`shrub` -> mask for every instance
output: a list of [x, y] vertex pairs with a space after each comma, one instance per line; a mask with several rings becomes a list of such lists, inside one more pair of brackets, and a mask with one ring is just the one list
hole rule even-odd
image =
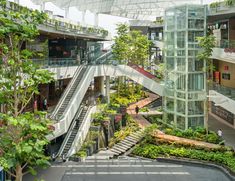
[[232, 171], [235, 171], [235, 163], [234, 152], [232, 151], [221, 152], [219, 151], [214, 152], [202, 150], [199, 150], [191, 148], [180, 147], [176, 147], [173, 145], [161, 145], [159, 146], [151, 144], [141, 144], [136, 146], [132, 153], [139, 156], [155, 159], [160, 155], [168, 157], [168, 156], [181, 157], [193, 159], [209, 161], [216, 162], [214, 163], [225, 165], [229, 167]]

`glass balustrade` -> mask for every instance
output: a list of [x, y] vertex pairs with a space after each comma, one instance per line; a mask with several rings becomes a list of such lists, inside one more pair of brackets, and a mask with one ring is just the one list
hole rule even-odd
[[49, 58], [47, 59], [33, 59], [33, 62], [38, 65], [38, 66], [42, 68], [51, 67], [58, 67], [71, 66], [75, 66], [80, 64], [80, 62], [74, 58]]
[[235, 101], [235, 88], [231, 88], [223, 86], [219, 84], [214, 84], [210, 86], [210, 90], [214, 90], [223, 95]]

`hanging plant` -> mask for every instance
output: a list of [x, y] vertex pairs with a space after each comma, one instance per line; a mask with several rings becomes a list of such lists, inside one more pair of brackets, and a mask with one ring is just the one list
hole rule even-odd
[[226, 7], [227, 6], [229, 6], [230, 7], [235, 5], [235, 0], [225, 0]]
[[214, 2], [210, 4], [210, 8], [215, 8], [219, 7], [220, 3], [218, 2]]

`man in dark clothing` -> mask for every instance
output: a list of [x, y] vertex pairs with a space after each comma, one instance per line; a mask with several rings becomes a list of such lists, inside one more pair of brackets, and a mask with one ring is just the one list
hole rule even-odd
[[136, 116], [138, 114], [139, 110], [139, 108], [137, 104], [135, 108]]

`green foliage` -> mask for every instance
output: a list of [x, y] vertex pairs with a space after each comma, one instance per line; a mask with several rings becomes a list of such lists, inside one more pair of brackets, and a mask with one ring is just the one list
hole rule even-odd
[[149, 116], [147, 119], [152, 123], [154, 123], [158, 125], [158, 129], [162, 130], [165, 134], [186, 138], [199, 141], [203, 141], [211, 143], [218, 144], [221, 142], [221, 138], [214, 132], [213, 131], [209, 131], [207, 135], [207, 133], [206, 128], [200, 127], [198, 127], [195, 129], [190, 128], [186, 130], [180, 130], [173, 127], [168, 127], [170, 126], [162, 122], [163, 121], [156, 116]]
[[22, 47], [23, 43], [26, 42], [34, 41], [34, 39], [39, 33], [37, 25], [43, 22], [47, 15], [36, 10], [29, 13], [25, 11], [20, 12], [6, 9], [3, 5], [0, 11], [0, 39], [5, 40], [0, 42], [1, 55], [0, 56], [0, 80], [5, 80], [0, 82], [1, 91], [0, 94], [0, 104], [6, 104], [7, 111], [12, 113], [16, 115], [20, 114], [30, 101], [34, 94], [38, 94], [38, 85], [40, 84], [49, 83], [52, 79], [52, 74], [45, 70], [40, 70], [32, 63], [31, 59], [34, 53]]
[[26, 112], [21, 114], [16, 117], [6, 114], [0, 113], [0, 119], [3, 120], [4, 124], [0, 129], [1, 138], [0, 141], [0, 165], [3, 166], [6, 171], [10, 171], [11, 168], [15, 169], [17, 166], [21, 165], [29, 168], [31, 173], [35, 173], [34, 166], [40, 166], [44, 167], [49, 165], [49, 157], [44, 155], [45, 147], [49, 142], [45, 136], [53, 132], [50, 129], [51, 121], [45, 118], [45, 113], [41, 112], [33, 113]]
[[139, 111], [142, 112], [149, 112], [149, 111], [148, 107], [143, 107], [142, 109], [141, 107]]
[[87, 156], [87, 155], [86, 151], [82, 150], [80, 151], [79, 151], [74, 155], [82, 158], [88, 157]]
[[213, 50], [213, 49], [215, 46], [215, 37], [212, 35], [206, 35], [208, 36], [201, 37], [197, 37], [197, 39], [199, 43], [199, 45], [202, 49], [202, 51], [198, 53], [197, 58], [202, 61], [204, 61], [205, 59], [207, 66], [207, 71], [212, 72], [214, 69], [213, 63], [211, 58], [210, 58], [212, 54]]
[[39, 94], [38, 88], [40, 84], [46, 84], [52, 81], [52, 74], [45, 70], [38, 69], [32, 62], [31, 59], [35, 54], [35, 53], [23, 48], [24, 43], [32, 42], [39, 33], [37, 26], [45, 21], [47, 15], [36, 10], [34, 11], [20, 6], [14, 3], [10, 2], [11, 9], [9, 9], [5, 6], [6, 2], [5, 0], [1, 0], [0, 7], [0, 48], [1, 52], [0, 57], [0, 104], [5, 104], [6, 111], [0, 115], [1, 119], [4, 123], [0, 130], [1, 137], [0, 142], [0, 165], [17, 180], [21, 180], [25, 172], [36, 173], [34, 167], [42, 166], [43, 167], [49, 165], [48, 158], [44, 155], [45, 147], [48, 143], [46, 136], [51, 132], [50, 127], [50, 121], [46, 118], [45, 113], [39, 112], [34, 113], [24, 112], [24, 110], [35, 94]]
[[229, 6], [234, 6], [235, 4], [235, 0], [225, 0], [225, 5], [231, 7]]
[[155, 72], [155, 74], [157, 78], [162, 80], [164, 77], [165, 68], [165, 64], [163, 63], [162, 63], [158, 65], [158, 68]]
[[145, 144], [141, 144], [137, 146], [136, 146], [133, 152], [133, 154], [140, 156], [149, 158], [156, 159], [159, 155], [168, 157], [170, 156], [187, 158], [200, 160], [209, 161], [228, 166], [232, 171], [235, 171], [235, 161], [234, 152], [232, 151], [227, 151], [223, 152], [217, 151], [218, 150], [214, 151], [199, 150], [191, 148], [177, 147], [174, 145], [161, 145]]
[[117, 35], [115, 38], [115, 43], [112, 48], [113, 52], [113, 54], [116, 60], [122, 61], [124, 60], [133, 63], [144, 66], [147, 62], [147, 60], [149, 56], [149, 49], [151, 45], [151, 41], [147, 40], [147, 36], [142, 35], [141, 32], [137, 31], [129, 31], [129, 27], [125, 24], [119, 24], [117, 30]]
[[114, 137], [110, 139], [109, 143], [109, 147], [111, 147], [115, 144], [123, 140], [132, 133], [137, 131], [139, 128], [138, 124], [133, 120], [133, 118], [128, 115], [127, 116], [127, 126], [121, 129], [121, 130], [114, 133]]
[[215, 8], [219, 7], [220, 3], [218, 2], [214, 2], [210, 4], [210, 8]]

